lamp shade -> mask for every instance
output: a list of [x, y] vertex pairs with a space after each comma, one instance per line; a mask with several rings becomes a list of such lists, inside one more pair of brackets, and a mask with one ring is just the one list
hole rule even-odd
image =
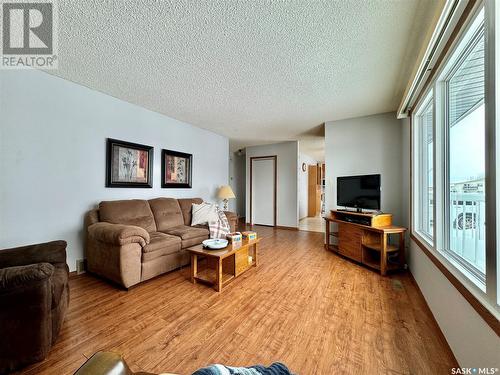
[[224, 185], [220, 187], [218, 193], [218, 197], [221, 199], [228, 199], [235, 198], [235, 197], [234, 193], [229, 185]]

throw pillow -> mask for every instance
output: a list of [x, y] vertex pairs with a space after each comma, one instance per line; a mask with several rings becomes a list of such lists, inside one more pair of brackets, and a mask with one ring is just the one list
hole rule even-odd
[[213, 239], [215, 238], [220, 239], [226, 239], [227, 234], [230, 233], [230, 226], [226, 216], [224, 212], [218, 208], [216, 208], [218, 219], [217, 221], [209, 221], [208, 226], [209, 224], [210, 238]]
[[218, 220], [218, 216], [217, 209], [216, 205], [210, 203], [204, 202], [200, 204], [192, 204], [192, 219], [191, 226], [200, 225], [206, 225], [210, 222]]

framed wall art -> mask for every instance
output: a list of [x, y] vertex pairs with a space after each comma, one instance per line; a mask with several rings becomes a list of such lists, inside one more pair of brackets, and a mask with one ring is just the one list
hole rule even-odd
[[162, 188], [192, 188], [192, 154], [185, 153], [163, 149], [162, 152]]
[[152, 188], [153, 160], [153, 147], [139, 144], [107, 138], [107, 145], [106, 176], [106, 187], [117, 187], [122, 188], [126, 187], [135, 188]]

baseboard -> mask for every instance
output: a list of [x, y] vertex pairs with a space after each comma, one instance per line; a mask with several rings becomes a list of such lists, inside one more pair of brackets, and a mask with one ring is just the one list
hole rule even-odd
[[447, 346], [452, 357], [455, 361], [455, 367], [459, 367], [458, 362], [446, 338], [432, 312], [417, 282], [412, 274], [410, 269], [408, 267], [407, 273], [411, 282], [415, 288], [427, 312], [431, 316], [433, 323], [434, 327], [443, 343]]
[[294, 227], [282, 226], [275, 226], [276, 229], [280, 229], [289, 230], [298, 231], [299, 229], [298, 227]]
[[250, 226], [260, 226], [272, 228], [286, 230], [290, 230], [297, 231], [300, 229], [297, 227], [281, 226], [263, 225], [257, 224], [253, 225], [250, 223], [246, 222], [245, 225]]
[[85, 271], [78, 273], [78, 271], [73, 271], [69, 272], [69, 277], [71, 278], [82, 275], [86, 273], [87, 273], [86, 269]]

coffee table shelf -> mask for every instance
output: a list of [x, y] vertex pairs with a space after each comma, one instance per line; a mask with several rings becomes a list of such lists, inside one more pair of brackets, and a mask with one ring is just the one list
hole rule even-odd
[[[195, 276], [196, 281], [213, 285], [216, 283], [217, 279], [216, 270], [212, 269], [206, 269], [197, 273], [197, 276]], [[228, 282], [235, 278], [235, 275], [227, 273], [222, 273], [222, 283], [223, 285]]]

